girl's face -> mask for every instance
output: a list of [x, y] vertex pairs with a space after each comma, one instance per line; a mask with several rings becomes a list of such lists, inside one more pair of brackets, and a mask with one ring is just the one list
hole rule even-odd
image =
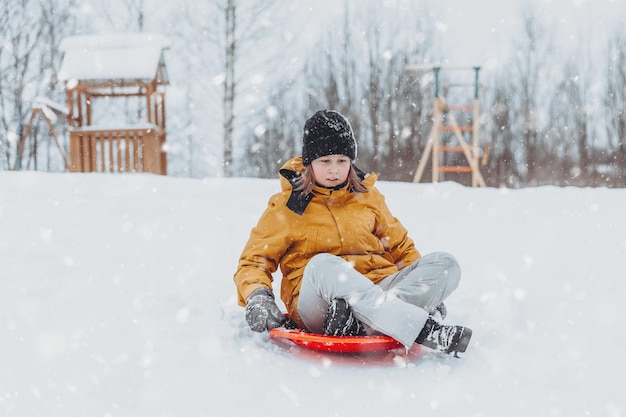
[[328, 155], [316, 159], [311, 162], [311, 166], [313, 171], [313, 175], [316, 182], [322, 186], [332, 188], [344, 183], [347, 179], [350, 171], [351, 163], [349, 157], [342, 155]]

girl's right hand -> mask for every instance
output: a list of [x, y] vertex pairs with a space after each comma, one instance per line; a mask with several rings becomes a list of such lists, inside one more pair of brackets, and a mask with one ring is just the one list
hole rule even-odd
[[266, 286], [253, 291], [248, 299], [245, 311], [245, 315], [246, 321], [251, 329], [256, 332], [261, 332], [284, 325], [288, 319], [280, 310], [276, 304], [273, 293]]

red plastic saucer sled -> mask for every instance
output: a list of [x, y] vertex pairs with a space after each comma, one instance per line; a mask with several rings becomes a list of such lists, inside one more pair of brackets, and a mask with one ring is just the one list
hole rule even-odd
[[387, 351], [403, 347], [401, 343], [391, 337], [383, 335], [367, 336], [331, 336], [319, 334], [309, 333], [302, 330], [296, 330], [281, 328], [276, 328], [268, 330], [270, 337], [278, 339], [286, 339], [301, 347], [313, 350], [325, 352], [346, 353], [355, 353], [378, 352]]

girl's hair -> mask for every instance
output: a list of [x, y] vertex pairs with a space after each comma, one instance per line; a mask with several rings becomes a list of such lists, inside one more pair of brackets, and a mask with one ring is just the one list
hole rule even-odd
[[[303, 195], [307, 195], [312, 192], [315, 182], [313, 171], [311, 165], [307, 165], [301, 173], [299, 178], [296, 181], [296, 191], [300, 191]], [[362, 192], [367, 192], [367, 187], [363, 183], [361, 179], [357, 174], [353, 166], [351, 165], [347, 181], [349, 183], [351, 191]]]

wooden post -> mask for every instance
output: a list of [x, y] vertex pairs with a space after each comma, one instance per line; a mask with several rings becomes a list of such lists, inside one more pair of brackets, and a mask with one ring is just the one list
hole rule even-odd
[[479, 103], [478, 98], [475, 98], [474, 101], [473, 118], [472, 141], [472, 157], [474, 161], [475, 168], [472, 172], [472, 186], [475, 187], [481, 184], [482, 180], [482, 186], [485, 186], [481, 175], [479, 170], [479, 166], [478, 162], [479, 158]]
[[434, 138], [434, 142], [432, 150], [432, 183], [438, 183], [439, 179], [439, 172], [440, 162], [439, 158], [440, 154], [440, 139], [439, 128], [442, 122], [443, 116], [442, 112], [443, 102], [440, 98], [435, 98], [434, 119], [433, 127], [432, 132]]
[[155, 130], [150, 130], [142, 136], [143, 146], [143, 155], [144, 171], [160, 174], [161, 172], [161, 166], [160, 143], [158, 135]]

